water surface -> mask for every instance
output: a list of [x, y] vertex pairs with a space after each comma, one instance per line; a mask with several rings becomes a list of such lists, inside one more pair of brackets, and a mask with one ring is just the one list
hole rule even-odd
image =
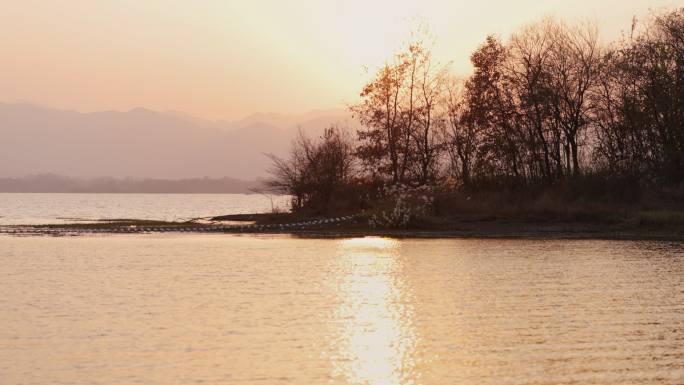
[[173, 221], [229, 214], [271, 212], [273, 208], [287, 209], [289, 205], [289, 196], [268, 196], [257, 194], [68, 194], [46, 193], [0, 193], [0, 225], [59, 224], [73, 222], [84, 222], [102, 219], [137, 219]]
[[613, 241], [449, 240], [397, 240], [373, 238], [311, 240], [286, 237], [203, 235], [89, 236], [85, 237], [0, 237], [0, 379], [2, 384], [614, 384], [683, 384], [684, 368], [684, 246], [680, 243]]

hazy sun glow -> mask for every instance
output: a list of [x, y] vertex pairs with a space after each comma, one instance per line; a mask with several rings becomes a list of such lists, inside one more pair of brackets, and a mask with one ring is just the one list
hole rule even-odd
[[468, 72], [470, 52], [489, 34], [506, 35], [522, 25], [548, 14], [570, 19], [587, 18], [598, 21], [606, 37], [613, 38], [629, 27], [633, 15], [645, 15], [649, 8], [677, 5], [673, 0], [604, 0], [494, 1], [482, 2], [436, 0], [416, 1], [306, 0], [287, 2], [273, 0], [237, 1], [206, 0], [193, 2], [162, 0], [85, 1], [51, 2], [33, 0], [13, 1], [3, 1], [0, 13], [0, 49], [4, 56], [0, 64], [0, 101], [27, 101], [83, 111], [145, 107], [160, 110], [182, 110], [202, 117], [232, 119], [256, 112], [299, 112], [315, 108], [339, 107], [354, 101], [368, 75], [362, 69], [366, 65], [371, 71], [386, 60], [409, 39], [418, 24], [427, 24], [435, 38], [434, 54], [440, 62], [453, 61], [455, 72]]

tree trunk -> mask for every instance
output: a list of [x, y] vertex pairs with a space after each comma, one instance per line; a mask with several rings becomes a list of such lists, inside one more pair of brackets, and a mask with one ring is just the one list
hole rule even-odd
[[578, 147], [576, 141], [576, 140], [573, 136], [570, 141], [571, 150], [572, 154], [573, 168], [573, 175], [577, 177], [580, 173], [579, 163], [578, 158]]

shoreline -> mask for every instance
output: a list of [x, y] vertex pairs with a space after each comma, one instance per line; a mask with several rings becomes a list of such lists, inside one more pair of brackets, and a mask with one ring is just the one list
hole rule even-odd
[[31, 230], [23, 231], [0, 231], [0, 236], [33, 237], [51, 236], [56, 237], [68, 236], [73, 237], [121, 235], [135, 235], [142, 236], [156, 234], [181, 235], [210, 235], [245, 236], [289, 236], [307, 239], [325, 239], [376, 237], [399, 239], [472, 239], [549, 240], [574, 240], [659, 241], [684, 242], [684, 235], [680, 234], [653, 232], [636, 233], [632, 232], [608, 232], [592, 233], [556, 232], [552, 233], [542, 232], [496, 233], [443, 231], [385, 231], [367, 232], [345, 231], [272, 231], [233, 232], [172, 230], [161, 232], [142, 231], [138, 232], [131, 232], [110, 230], [98, 231], [87, 231], [72, 229], [56, 229], [48, 232]]
[[[453, 221], [447, 224], [399, 229], [383, 229], [371, 228], [363, 221], [351, 216], [335, 218], [340, 220], [311, 219], [296, 217], [289, 214], [241, 214], [216, 217], [222, 220], [209, 223], [187, 222], [169, 222], [127, 219], [100, 221], [89, 223], [26, 225], [0, 225], [0, 235], [31, 236], [81, 236], [94, 235], [171, 233], [178, 234], [275, 235], [288, 235], [304, 238], [342, 238], [371, 236], [380, 237], [429, 239], [452, 238], [490, 239], [581, 240], [641, 240], [684, 241], [684, 230], [679, 226], [659, 226], [550, 221], [539, 223], [527, 223], [522, 221], [500, 220], [487, 220], [475, 221], [471, 220]], [[297, 220], [300, 222], [284, 223], [283, 219]]]

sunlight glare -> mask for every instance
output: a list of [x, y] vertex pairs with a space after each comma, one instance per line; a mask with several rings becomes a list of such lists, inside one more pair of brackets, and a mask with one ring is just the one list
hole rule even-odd
[[414, 349], [416, 341], [415, 332], [412, 325], [412, 311], [406, 304], [405, 298], [407, 294], [399, 273], [400, 263], [398, 259], [399, 242], [388, 238], [366, 237], [340, 241], [341, 263], [345, 271], [338, 291], [342, 301], [336, 318], [341, 321], [340, 336], [337, 348], [339, 352], [336, 369], [339, 375], [346, 377], [350, 383], [389, 385], [412, 383]]

